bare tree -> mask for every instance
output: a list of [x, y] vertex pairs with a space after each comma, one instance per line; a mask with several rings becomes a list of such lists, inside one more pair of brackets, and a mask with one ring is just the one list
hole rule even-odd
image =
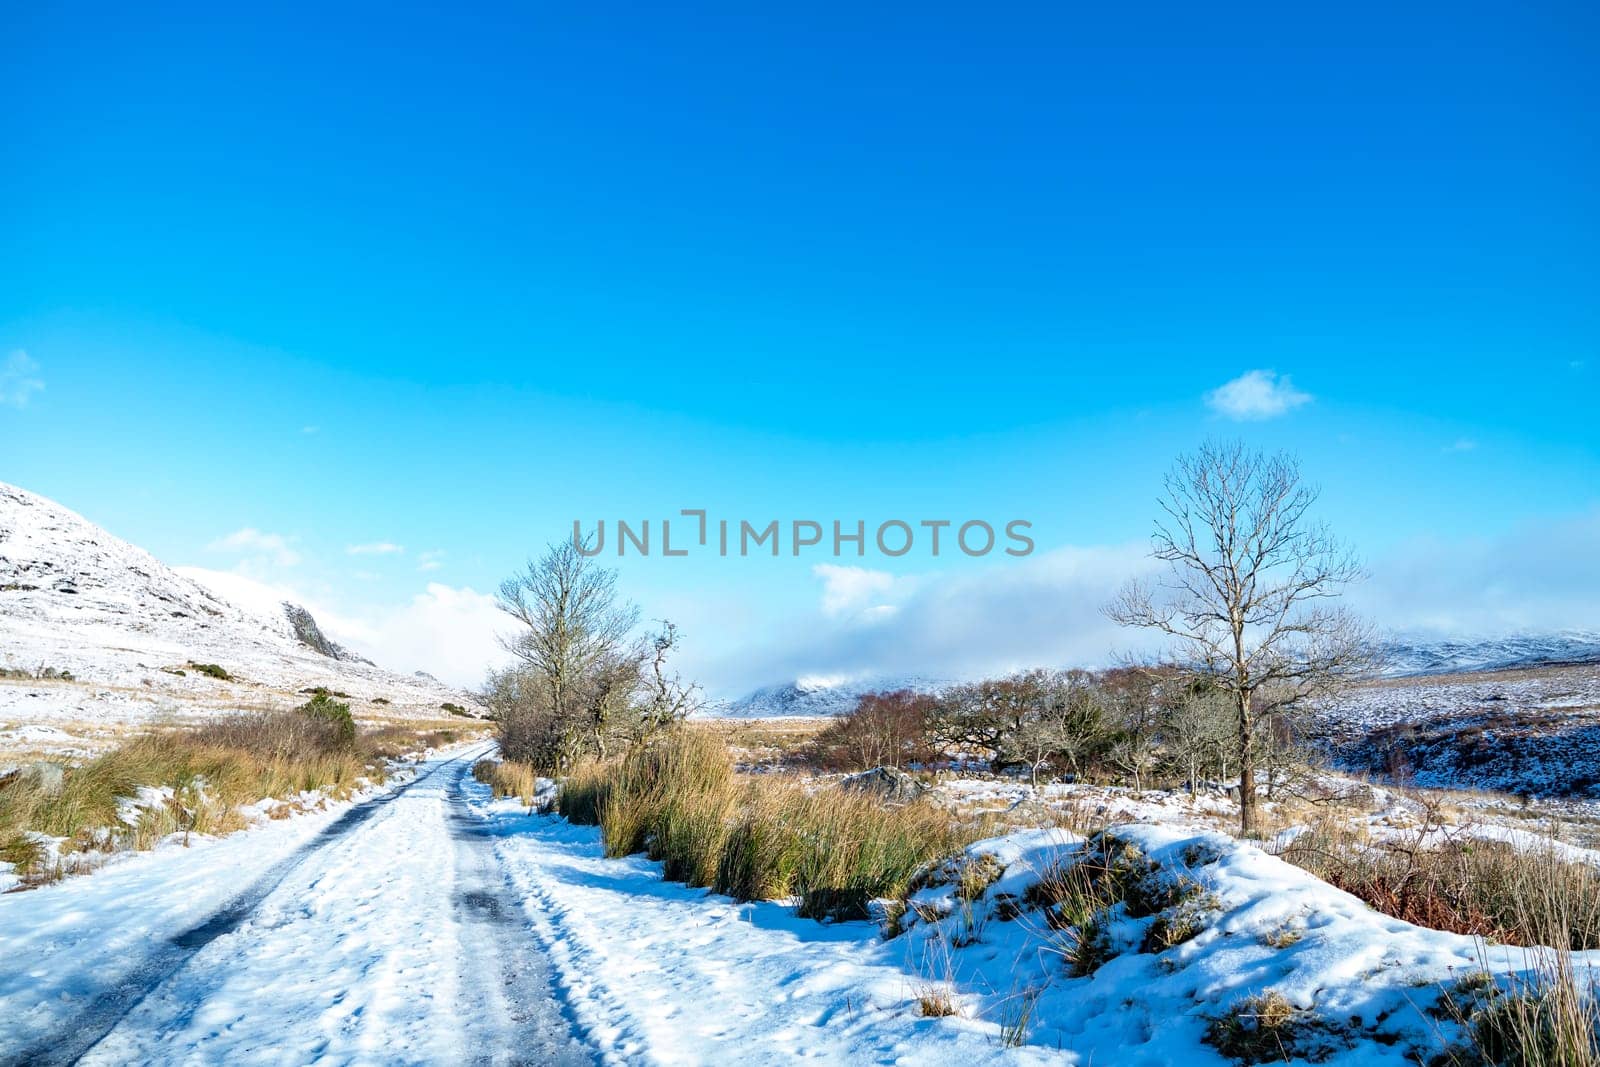
[[1181, 457], [1165, 480], [1165, 492], [1152, 541], [1154, 556], [1168, 565], [1166, 575], [1156, 582], [1131, 582], [1107, 609], [1108, 616], [1121, 624], [1154, 629], [1172, 640], [1172, 665], [1228, 695], [1235, 708], [1242, 833], [1250, 835], [1256, 831], [1255, 740], [1259, 716], [1281, 712], [1370, 669], [1371, 631], [1330, 600], [1363, 574], [1356, 559], [1309, 515], [1318, 492], [1302, 483], [1298, 463], [1285, 453], [1267, 457], [1238, 443], [1209, 443], [1190, 456]]
[[669, 620], [661, 620], [661, 629], [649, 637], [640, 662], [638, 689], [640, 693], [634, 704], [628, 737], [633, 742], [643, 741], [671, 724], [683, 720], [702, 706], [701, 691], [697, 685], [684, 682], [680, 675], [667, 669], [668, 657], [678, 649], [680, 641], [676, 625]]
[[1161, 747], [1159, 712], [1157, 695], [1161, 679], [1159, 672], [1132, 666], [1109, 669], [1101, 674], [1098, 686], [1112, 729], [1105, 757], [1111, 765], [1133, 780], [1135, 789], [1142, 790], [1151, 772], [1156, 768]]
[[521, 625], [517, 632], [503, 640], [502, 645], [542, 679], [557, 718], [565, 720], [573, 716], [581, 684], [608, 660], [622, 653], [638, 620], [638, 609], [617, 601], [615, 572], [598, 566], [570, 539], [552, 544], [541, 559], [529, 562], [525, 572], [504, 581], [498, 590], [497, 605]]
[[1004, 751], [1029, 767], [1032, 784], [1037, 788], [1041, 771], [1049, 767], [1056, 778], [1065, 770], [1075, 779], [1081, 778], [1086, 762], [1104, 753], [1111, 741], [1104, 720], [1103, 696], [1089, 672], [1078, 670], [1049, 671], [1035, 670], [1012, 678], [1020, 686], [1029, 705], [1027, 715], [1003, 744]]

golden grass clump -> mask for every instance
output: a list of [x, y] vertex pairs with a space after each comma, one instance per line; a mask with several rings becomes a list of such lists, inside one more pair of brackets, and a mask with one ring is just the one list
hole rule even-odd
[[493, 798], [516, 797], [531, 811], [535, 805], [539, 776], [535, 768], [530, 764], [520, 762], [485, 759], [478, 761], [473, 767], [472, 772], [475, 780], [491, 786]]
[[921, 868], [968, 843], [946, 814], [925, 803], [888, 807], [868, 796], [830, 788], [809, 792], [795, 783], [763, 777], [738, 780], [727, 746], [713, 733], [683, 726], [613, 762], [582, 764], [563, 784], [556, 808], [571, 821], [601, 826], [608, 856], [645, 852], [664, 864], [666, 877], [745, 899], [798, 898], [799, 914], [820, 919], [865, 918], [871, 899], [900, 896]]

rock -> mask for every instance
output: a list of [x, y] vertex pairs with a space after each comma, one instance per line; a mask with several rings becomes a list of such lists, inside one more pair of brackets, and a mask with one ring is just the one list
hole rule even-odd
[[897, 769], [888, 767], [879, 767], [843, 778], [839, 784], [843, 789], [874, 794], [888, 802], [902, 803], [917, 799], [926, 791], [926, 786], [910, 775]]

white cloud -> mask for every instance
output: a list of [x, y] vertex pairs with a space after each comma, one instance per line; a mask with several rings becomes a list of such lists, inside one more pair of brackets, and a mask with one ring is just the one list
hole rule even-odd
[[494, 597], [470, 589], [430, 582], [423, 591], [398, 608], [367, 612], [361, 620], [341, 619], [328, 631], [337, 639], [384, 665], [403, 672], [421, 669], [449, 683], [465, 687], [480, 686], [489, 667], [501, 665], [507, 659], [497, 640], [511, 625], [510, 619], [498, 609]]
[[38, 376], [40, 365], [24, 351], [14, 349], [0, 366], [0, 404], [17, 408], [25, 407], [33, 395], [46, 387], [43, 379]]
[[812, 570], [824, 583], [821, 616], [799, 631], [806, 635], [800, 642], [753, 649], [744, 646], [704, 660], [702, 678], [717, 695], [739, 695], [757, 686], [807, 676], [842, 677], [968, 677], [1042, 665], [1107, 665], [1123, 650], [1143, 647], [1144, 635], [1117, 627], [1100, 610], [1127, 578], [1148, 572], [1152, 565], [1146, 543], [1123, 546], [1059, 548], [1024, 560], [961, 573], [897, 577], [863, 568], [820, 565]]
[[443, 550], [430, 550], [419, 553], [417, 570], [421, 572], [430, 572], [438, 570], [443, 566], [442, 560], [448, 554]]
[[301, 556], [291, 546], [289, 539], [280, 534], [264, 532], [247, 526], [211, 543], [208, 548], [213, 551], [233, 551], [247, 554], [260, 561], [270, 562], [281, 567], [293, 567], [301, 561]]
[[405, 550], [402, 546], [387, 541], [347, 546], [346, 552], [351, 555], [394, 555], [403, 554]]
[[872, 603], [876, 599], [881, 600], [895, 588], [897, 580], [891, 573], [855, 566], [819, 564], [812, 567], [812, 574], [823, 581], [821, 606], [824, 614], [830, 617], [854, 615], [867, 610], [880, 609], [891, 605]]
[[1270, 370], [1251, 370], [1206, 394], [1206, 403], [1211, 409], [1228, 418], [1243, 421], [1257, 421], [1278, 417], [1311, 401], [1311, 395], [1293, 387], [1288, 376], [1280, 376]]
[[511, 620], [496, 608], [494, 598], [467, 588], [454, 588], [434, 582], [402, 604], [332, 602], [332, 594], [315, 595], [285, 583], [264, 581], [246, 575], [181, 566], [175, 569], [242, 607], [269, 618], [279, 619], [284, 600], [307, 608], [327, 636], [388, 669], [405, 674], [421, 669], [448, 683], [470, 688], [482, 684], [488, 667], [500, 665], [506, 658], [497, 638], [509, 628]]
[[1384, 629], [1479, 637], [1570, 629], [1595, 630], [1599, 621], [1594, 610], [1600, 596], [1600, 506], [1585, 513], [1523, 525], [1496, 537], [1459, 539], [1422, 538], [1400, 547], [1371, 564], [1372, 579], [1350, 591], [1351, 604]]
[[[1143, 542], [1121, 546], [1063, 547], [1020, 561], [959, 573], [899, 577], [855, 567], [814, 567], [824, 586], [821, 610], [767, 643], [751, 646], [725, 636], [728, 646], [697, 654], [694, 670], [715, 696], [740, 696], [756, 687], [808, 676], [842, 678], [964, 678], [1036, 666], [1100, 666], [1115, 662], [1120, 653], [1152, 651], [1159, 640], [1147, 632], [1118, 627], [1100, 612], [1127, 578], [1150, 574], [1159, 567]], [[1369, 560], [1370, 579], [1346, 590], [1345, 603], [1384, 632], [1422, 636], [1490, 637], [1569, 630], [1594, 631], [1600, 624], [1594, 605], [1600, 601], [1600, 505], [1585, 512], [1523, 526], [1493, 538], [1418, 539]]]

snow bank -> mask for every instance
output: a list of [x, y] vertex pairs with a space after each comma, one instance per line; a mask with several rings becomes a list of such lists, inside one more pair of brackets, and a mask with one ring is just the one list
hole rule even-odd
[[[1485, 946], [1474, 938], [1420, 928], [1382, 915], [1352, 896], [1252, 846], [1220, 834], [1164, 825], [1118, 826], [1091, 843], [1060, 831], [1029, 831], [975, 844], [912, 897], [899, 939], [917, 947], [916, 956], [944, 960], [947, 980], [974, 1014], [1016, 1021], [1026, 1003], [1028, 1042], [1069, 1050], [1095, 1063], [1158, 1064], [1222, 1061], [1205, 1040], [1248, 998], [1276, 992], [1293, 1008], [1294, 1052], [1338, 1064], [1414, 1064], [1459, 1036], [1439, 1000], [1456, 982], [1484, 971], [1530, 981], [1545, 950]], [[1107, 857], [1139, 886], [1096, 918], [1091, 931], [1065, 924], [1054, 900], [1053, 882], [1077, 863], [1107, 864]], [[1600, 975], [1600, 951], [1573, 954], [1579, 975]]]

